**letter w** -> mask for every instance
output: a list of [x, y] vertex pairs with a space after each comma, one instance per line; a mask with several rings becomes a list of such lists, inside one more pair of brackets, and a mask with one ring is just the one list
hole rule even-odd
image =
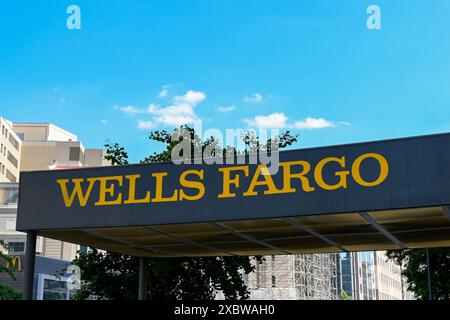
[[85, 207], [88, 200], [95, 182], [98, 179], [92, 178], [88, 178], [89, 185], [85, 194], [83, 192], [81, 184], [84, 180], [82, 177], [78, 179], [72, 179], [74, 186], [70, 196], [69, 196], [67, 188], [67, 184], [69, 181], [69, 179], [58, 179], [57, 182], [60, 185], [61, 191], [66, 207], [71, 207], [74, 201], [75, 197], [77, 197], [81, 207]]

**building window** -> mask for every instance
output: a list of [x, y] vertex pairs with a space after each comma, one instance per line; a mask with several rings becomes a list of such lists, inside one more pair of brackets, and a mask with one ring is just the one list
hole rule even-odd
[[5, 206], [13, 205], [17, 204], [17, 200], [19, 197], [19, 187], [0, 187], [0, 206]]
[[37, 293], [37, 300], [70, 300], [72, 296], [76, 291], [69, 289], [68, 284], [70, 282], [69, 278], [59, 277], [43, 274], [39, 274]]
[[80, 151], [81, 151], [79, 147], [70, 147], [69, 154], [69, 161], [80, 161]]
[[11, 135], [9, 135], [9, 141], [14, 148], [19, 151], [19, 142]]
[[8, 180], [9, 178], [10, 182], [17, 182], [17, 177], [11, 173], [7, 168], [6, 170], [6, 176]]
[[8, 150], [8, 154], [7, 158], [17, 169], [18, 167], [18, 161]]
[[16, 220], [7, 220], [6, 223], [6, 229], [9, 230], [15, 230], [16, 228]]
[[276, 287], [275, 270], [275, 257], [276, 256], [272, 255], [272, 267], [271, 265], [272, 273], [272, 286], [273, 288]]
[[23, 253], [25, 250], [25, 243], [23, 242], [8, 242], [8, 252], [11, 253]]
[[67, 283], [63, 281], [54, 280], [50, 279], [45, 279], [44, 282], [43, 300], [67, 300]]

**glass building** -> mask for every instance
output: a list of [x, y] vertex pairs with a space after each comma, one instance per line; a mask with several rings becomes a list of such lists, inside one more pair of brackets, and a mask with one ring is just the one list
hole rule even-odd
[[376, 299], [375, 291], [375, 277], [374, 252], [347, 252], [345, 253], [341, 253], [337, 255], [338, 281], [338, 291], [340, 295], [344, 292], [354, 300], [372, 300]]

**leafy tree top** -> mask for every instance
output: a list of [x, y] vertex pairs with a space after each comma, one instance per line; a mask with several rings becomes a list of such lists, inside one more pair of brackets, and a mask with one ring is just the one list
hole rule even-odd
[[[210, 257], [150, 258], [146, 259], [147, 267], [148, 298], [153, 299], [161, 299], [168, 300], [179, 299], [188, 300], [213, 299], [217, 291], [222, 291], [226, 299], [245, 299], [249, 298], [249, 292], [242, 276], [254, 271], [255, 265], [251, 261], [261, 262], [261, 257], [224, 256], [222, 257]], [[81, 268], [82, 289], [78, 291], [76, 298], [85, 299], [91, 296], [95, 296], [101, 299], [128, 300], [137, 298], [138, 274], [138, 259], [129, 256], [115, 253], [105, 253], [94, 249], [88, 253], [79, 253], [73, 263]], [[280, 149], [288, 147], [297, 141], [297, 136], [293, 136], [287, 131], [271, 140], [262, 142], [251, 132], [243, 133], [241, 137], [245, 146], [244, 150], [238, 150], [232, 146], [222, 147], [217, 139], [212, 137], [202, 140], [196, 133], [194, 129], [188, 126], [183, 126], [171, 132], [164, 130], [150, 132], [149, 139], [164, 144], [165, 148], [160, 152], [156, 152], [144, 158], [140, 163], [149, 163], [170, 161], [172, 151], [179, 141], [173, 141], [172, 136], [179, 134], [183, 129], [189, 133], [192, 146], [204, 151], [208, 148], [211, 152], [210, 156], [214, 156], [216, 151], [225, 155], [247, 154], [251, 152], [270, 151], [272, 146], [277, 145]], [[107, 141], [105, 158], [113, 165], [125, 165], [129, 163], [128, 154], [120, 144]], [[192, 154], [191, 159], [196, 155]]]

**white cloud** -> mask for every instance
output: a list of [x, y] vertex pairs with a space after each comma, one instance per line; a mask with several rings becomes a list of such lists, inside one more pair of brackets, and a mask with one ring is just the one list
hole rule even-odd
[[168, 94], [168, 89], [162, 89], [158, 95], [158, 98], [162, 98], [167, 96]]
[[121, 106], [115, 105], [113, 108], [122, 112], [126, 114], [131, 115], [142, 114], [146, 112], [147, 111], [131, 105], [125, 106]]
[[246, 123], [249, 127], [262, 128], [267, 128], [280, 129], [286, 127], [288, 118], [286, 117], [284, 113], [279, 112], [277, 113], [273, 113], [266, 116], [262, 115], [257, 116], [251, 119], [244, 119], [244, 123]]
[[[258, 115], [253, 118], [249, 119], [244, 119], [243, 122], [247, 124], [247, 126], [255, 128], [274, 129], [293, 128], [302, 130], [303, 129], [320, 129], [330, 127], [336, 127], [335, 123], [334, 123], [323, 118], [318, 118], [308, 117], [302, 120], [298, 120], [293, 123], [290, 123], [288, 118], [283, 112], [278, 112], [267, 115]], [[348, 125], [348, 122], [339, 122], [339, 124]]]
[[235, 105], [232, 105], [228, 106], [221, 106], [217, 107], [217, 110], [220, 112], [226, 113], [227, 112], [231, 112], [235, 110], [236, 108], [236, 106]]
[[194, 113], [190, 112], [181, 111], [177, 106], [170, 106], [165, 108], [157, 110], [158, 115], [153, 118], [155, 122], [163, 125], [170, 126], [180, 126], [186, 124], [190, 124], [194, 123], [198, 119]]
[[138, 120], [138, 128], [142, 130], [147, 130], [152, 129], [158, 126], [156, 125], [158, 124], [153, 123], [155, 122], [150, 121]]
[[171, 85], [164, 85], [162, 88], [162, 89], [158, 95], [158, 98], [163, 98], [167, 96], [168, 94], [168, 90], [170, 86]]
[[160, 105], [156, 104], [152, 104], [154, 103], [150, 104], [147, 108], [146, 112], [150, 114], [154, 112], [160, 108]]
[[293, 127], [299, 129], [318, 129], [330, 127], [335, 127], [335, 124], [322, 118], [316, 118], [308, 117], [305, 119], [294, 122]]
[[206, 99], [206, 95], [202, 92], [198, 91], [189, 90], [186, 94], [179, 96], [174, 97], [172, 105], [167, 106], [162, 108], [160, 106], [152, 104], [148, 107], [148, 113], [154, 116], [153, 121], [159, 124], [170, 126], [178, 126], [186, 124], [192, 124], [200, 118], [195, 114], [194, 109], [199, 103]]
[[203, 92], [190, 90], [184, 95], [180, 96], [174, 96], [176, 97], [172, 101], [176, 104], [186, 104], [191, 106], [194, 107], [201, 102], [206, 99], [206, 95]]
[[262, 94], [258, 93], [254, 93], [250, 95], [246, 95], [243, 100], [246, 103], [260, 103], [263, 99], [263, 98]]
[[194, 110], [197, 105], [206, 99], [206, 96], [203, 92], [190, 90], [183, 95], [174, 97], [170, 105], [163, 107], [157, 104], [151, 104], [145, 109], [136, 107], [131, 105], [127, 106], [114, 106], [114, 109], [129, 115], [146, 114], [152, 117], [148, 120], [138, 120], [138, 128], [144, 130], [155, 128], [160, 125], [169, 126], [178, 126], [186, 124], [191, 124], [199, 120], [199, 119]]

